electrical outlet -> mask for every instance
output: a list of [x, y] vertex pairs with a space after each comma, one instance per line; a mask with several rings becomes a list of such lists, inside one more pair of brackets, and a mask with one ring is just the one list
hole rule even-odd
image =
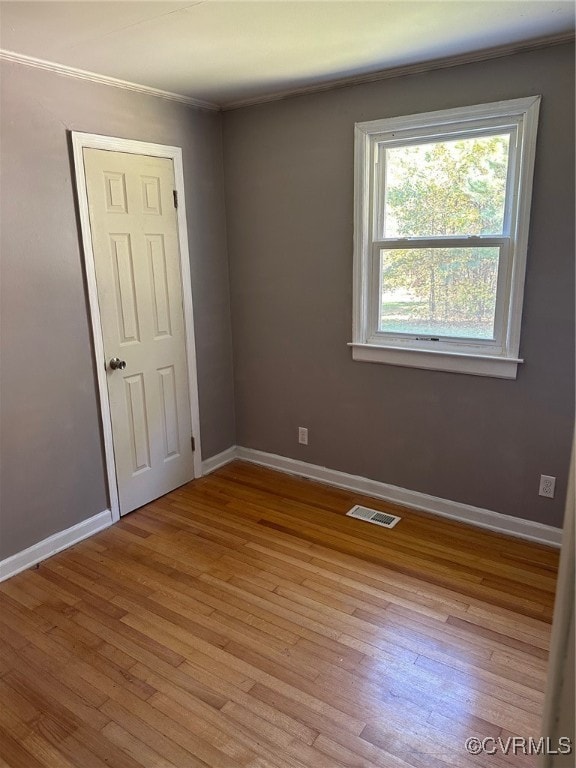
[[539, 495], [545, 497], [550, 498], [554, 498], [556, 478], [552, 476], [541, 475], [540, 478], [539, 491]]
[[304, 427], [299, 427], [298, 430], [298, 442], [303, 445], [308, 445], [308, 429]]

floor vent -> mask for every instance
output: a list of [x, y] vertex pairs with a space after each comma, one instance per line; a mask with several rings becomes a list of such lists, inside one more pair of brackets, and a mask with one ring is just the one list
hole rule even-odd
[[345, 514], [348, 516], [388, 528], [392, 528], [402, 519], [399, 517], [357, 505]]

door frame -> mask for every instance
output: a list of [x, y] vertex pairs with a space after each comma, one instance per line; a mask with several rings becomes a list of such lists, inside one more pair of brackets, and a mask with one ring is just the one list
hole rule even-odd
[[186, 216], [184, 180], [181, 148], [177, 147], [101, 135], [72, 131], [71, 135], [82, 241], [84, 256], [97, 377], [100, 409], [103, 431], [104, 450], [112, 521], [117, 522], [120, 518], [120, 512], [115, 459], [112, 435], [112, 423], [106, 373], [106, 366], [92, 241], [83, 153], [84, 148], [89, 148], [165, 158], [173, 160], [175, 184], [178, 202], [176, 211], [179, 247], [188, 376], [192, 431], [196, 443], [193, 458], [195, 479], [202, 476], [202, 468], [196, 351], [190, 266]]

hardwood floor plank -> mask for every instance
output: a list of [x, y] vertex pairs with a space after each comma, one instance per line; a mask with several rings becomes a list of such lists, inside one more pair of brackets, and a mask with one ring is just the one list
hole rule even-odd
[[158, 752], [145, 744], [142, 740], [137, 738], [121, 727], [114, 722], [110, 722], [102, 729], [102, 733], [109, 741], [128, 754], [136, 761], [138, 765], [147, 768], [181, 768], [166, 758]]
[[[164, 735], [187, 752], [201, 764], [220, 766], [224, 768], [235, 768], [233, 761], [222, 751], [197, 735], [194, 731], [194, 719], [189, 712], [183, 711], [179, 707], [171, 705], [164, 695], [156, 693], [149, 702], [142, 702], [131, 697], [124, 697], [129, 703], [133, 712], [159, 733]], [[103, 707], [108, 709], [108, 703]]]
[[331, 706], [309, 695], [290, 695], [293, 691], [281, 690], [277, 685], [274, 689], [258, 683], [250, 690], [250, 695], [278, 709], [287, 715], [301, 722], [309, 728], [323, 733], [336, 734], [344, 730], [353, 735], [360, 735], [366, 724], [352, 717], [346, 718], [345, 714]]
[[368, 725], [362, 734], [362, 738], [375, 746], [385, 750], [399, 758], [403, 759], [416, 768], [445, 768], [450, 765], [456, 768], [462, 768], [473, 765], [467, 758], [462, 744], [443, 735], [442, 738], [436, 738], [424, 729], [418, 730], [406, 723], [402, 731], [390, 728], [385, 724], [381, 726]]
[[[105, 698], [101, 693], [87, 683], [83, 687], [76, 675], [68, 673], [64, 681], [54, 675], [55, 667], [54, 660], [38, 651], [34, 651], [33, 646], [29, 645], [10, 655], [12, 670], [2, 678], [10, 685], [19, 684], [23, 697], [30, 699], [28, 694], [33, 691], [35, 695], [41, 697], [42, 704], [39, 708], [42, 712], [48, 703], [57, 706], [59, 714], [67, 721], [71, 718], [78, 725], [83, 722], [93, 724], [97, 727], [102, 727], [107, 721], [96, 708]], [[37, 706], [38, 698], [30, 702]], [[0, 649], [1, 653], [5, 654], [5, 649]]]
[[[469, 756], [463, 747], [467, 737], [538, 736], [546, 674], [558, 553], [552, 549], [438, 518], [357, 494], [235, 461], [124, 517], [120, 523], [0, 585], [0, 696], [5, 704], [0, 713], [0, 766], [11, 768], [450, 768], [533, 768], [533, 761], [514, 755]], [[401, 523], [387, 532], [346, 517], [345, 512], [356, 503], [401, 515]]]
[[229, 702], [223, 707], [222, 711], [235, 726], [242, 726], [254, 738], [263, 738], [267, 741], [271, 748], [280, 747], [282, 752], [286, 755], [289, 765], [297, 765], [306, 768], [313, 766], [320, 768], [333, 768], [333, 763], [328, 762], [321, 752], [310, 747], [310, 745], [299, 740], [274, 724], [233, 702]]
[[154, 639], [145, 631], [140, 631], [129, 625], [128, 620], [133, 617], [129, 614], [119, 621], [113, 620], [93, 606], [86, 605], [82, 607], [74, 617], [74, 621], [83, 629], [98, 637], [101, 641], [106, 641], [135, 658], [140, 658], [144, 655], [149, 658], [157, 658], [176, 667], [184, 660], [183, 656], [162, 642], [162, 639]]
[[321, 733], [313, 745], [337, 764], [347, 766], [351, 768], [372, 768], [372, 766], [379, 766], [379, 768], [413, 768], [413, 764], [409, 763], [386, 751], [376, 747], [368, 742], [358, 739], [347, 745]]
[[[264, 704], [249, 694], [250, 689], [255, 685], [251, 680], [249, 687], [240, 685], [237, 686], [213, 675], [209, 666], [201, 662], [197, 665], [187, 661], [179, 669], [187, 678], [200, 683], [220, 694], [230, 702], [238, 704], [243, 710], [252, 712], [260, 718], [264, 719], [280, 728], [299, 740], [310, 745], [317, 736], [318, 732], [289, 717], [275, 709]], [[182, 690], [194, 692], [194, 688], [190, 689], [189, 684], [180, 682], [179, 686]], [[151, 671], [147, 670], [144, 675], [149, 675]]]
[[473, 635], [477, 638], [481, 637], [501, 647], [513, 648], [525, 652], [534, 657], [546, 660], [548, 657], [548, 641], [543, 638], [538, 642], [529, 643], [511, 636], [502, 632], [499, 632], [481, 625], [477, 622], [465, 620], [458, 617], [450, 616], [447, 622], [450, 625], [460, 628]]
[[200, 580], [242, 599], [250, 605], [252, 610], [262, 609], [269, 614], [274, 615], [286, 620], [289, 626], [296, 626], [300, 625], [311, 632], [337, 640], [341, 633], [339, 629], [329, 627], [314, 618], [310, 618], [286, 606], [277, 594], [274, 598], [268, 590], [260, 590], [252, 584], [243, 580], [238, 580], [239, 584], [233, 583], [237, 580], [223, 582], [208, 575], [203, 575]]
[[59, 672], [65, 679], [68, 673], [76, 674], [90, 687], [99, 691], [103, 700], [96, 705], [102, 704], [119, 685], [127, 688], [144, 700], [150, 697], [155, 692], [132, 675], [130, 671], [136, 664], [136, 660], [129, 657], [121, 660], [110, 646], [100, 646], [97, 651], [90, 649], [83, 653], [75, 646], [61, 642], [61, 638], [55, 638], [52, 632], [33, 638], [33, 644], [37, 646], [53, 659], [57, 659]]
[[88, 629], [80, 626], [76, 620], [80, 613], [75, 607], [62, 607], [50, 604], [45, 604], [38, 607], [35, 612], [37, 615], [45, 617], [47, 627], [46, 631], [51, 632], [57, 629], [74, 639], [74, 640], [89, 648], [96, 648], [102, 644], [102, 639]]
[[[239, 722], [233, 730], [230, 726], [230, 721], [226, 713], [216, 713], [204, 704], [188, 696], [172, 692], [172, 696], [158, 694], [154, 703], [158, 708], [192, 732], [197, 740], [197, 750], [209, 764], [233, 767], [260, 764], [276, 768], [286, 768], [294, 763], [281, 754], [276, 754], [261, 736], [255, 736]], [[217, 744], [217, 754], [213, 756], [214, 748]], [[299, 764], [297, 768], [304, 768]]]
[[140, 743], [157, 753], [179, 768], [184, 765], [188, 768], [207, 768], [208, 764], [196, 757], [189, 751], [175, 741], [164, 731], [161, 722], [155, 728], [156, 722], [151, 708], [151, 718], [144, 720], [131, 710], [130, 703], [121, 705], [112, 700], [103, 705], [102, 710], [109, 716], [111, 720], [122, 728]]
[[0, 744], [2, 757], [10, 768], [46, 768], [46, 763], [42, 762], [34, 755], [29, 750], [24, 744], [24, 740], [20, 738], [16, 738], [10, 731], [6, 730], [2, 724], [0, 724]]
[[17, 650], [25, 645], [29, 642], [20, 632], [16, 631], [10, 626], [3, 623], [0, 618], [0, 641], [7, 646], [9, 646], [13, 649]]
[[495, 651], [488, 661], [476, 661], [472, 664], [466, 661], [454, 658], [450, 659], [444, 659], [440, 662], [436, 659], [431, 659], [422, 655], [418, 657], [414, 663], [418, 666], [427, 667], [431, 664], [435, 665], [441, 663], [449, 669], [454, 669], [469, 675], [473, 680], [484, 679], [499, 680], [512, 691], [517, 683], [532, 691], [536, 694], [537, 699], [541, 699], [541, 693], [545, 684], [545, 670], [537, 670], [525, 663], [523, 667], [520, 661], [516, 667], [505, 659], [500, 659]]
[[74, 667], [51, 652], [53, 647], [46, 653], [34, 643], [31, 643], [21, 649], [18, 654], [23, 663], [33, 670], [37, 670], [40, 675], [43, 671], [49, 668], [54, 678], [65, 685], [84, 705], [97, 708], [108, 698], [106, 694], [93, 685], [86, 679], [79, 675]]
[[[503, 681], [502, 676], [494, 672], [476, 668], [473, 675], [440, 662], [423, 657], [419, 657], [415, 665], [418, 670], [417, 675], [423, 683], [427, 684], [432, 688], [439, 685], [442, 680], [449, 680], [456, 690], [462, 685], [462, 693], [476, 691], [488, 694], [502, 702], [506, 702], [520, 707], [525, 711], [537, 714], [541, 711], [541, 693], [528, 685], [511, 680]], [[431, 676], [422, 673], [423, 668], [427, 670]]]

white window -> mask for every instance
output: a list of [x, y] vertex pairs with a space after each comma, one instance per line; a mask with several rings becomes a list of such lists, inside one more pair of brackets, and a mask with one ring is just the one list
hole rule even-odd
[[355, 124], [355, 166], [354, 318], [352, 355], [357, 360], [515, 379], [519, 360], [520, 329], [537, 124], [540, 96]]

